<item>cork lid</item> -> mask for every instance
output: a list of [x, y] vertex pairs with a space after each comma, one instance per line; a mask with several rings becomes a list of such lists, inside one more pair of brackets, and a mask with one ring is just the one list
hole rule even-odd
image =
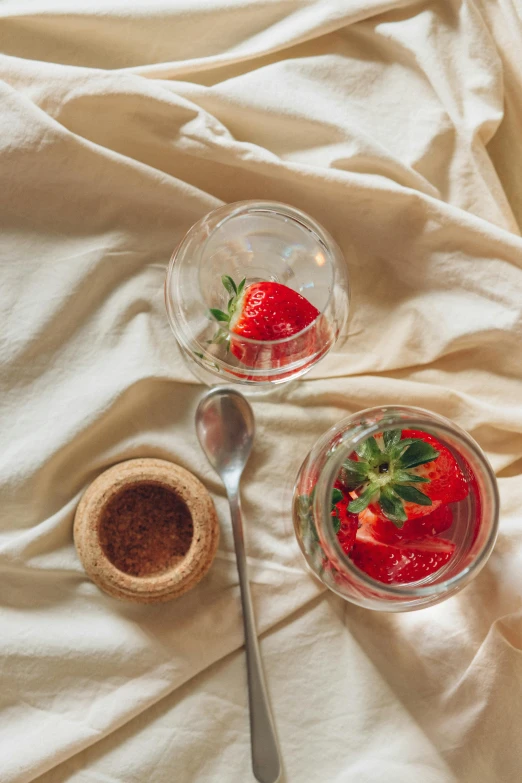
[[116, 598], [141, 603], [168, 601], [181, 595], [196, 585], [207, 573], [214, 559], [219, 539], [219, 526], [212, 498], [202, 483], [186, 469], [164, 460], [143, 458], [127, 461], [114, 466], [103, 473], [88, 487], [79, 504], [74, 520], [74, 538], [77, 551], [87, 575], [105, 592]]

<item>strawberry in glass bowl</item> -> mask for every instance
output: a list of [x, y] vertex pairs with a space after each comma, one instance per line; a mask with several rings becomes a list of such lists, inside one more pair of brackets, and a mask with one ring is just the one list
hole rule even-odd
[[498, 494], [495, 477], [484, 454], [470, 436], [449, 420], [422, 409], [391, 406], [367, 410], [346, 419], [324, 436], [306, 458], [298, 476], [294, 497], [294, 526], [298, 541], [309, 566], [325, 584], [348, 600], [366, 607], [388, 611], [403, 611], [430, 605], [450, 596], [470, 581], [484, 565], [494, 545], [498, 523]]
[[[247, 286], [245, 277], [237, 286], [229, 276], [222, 276], [222, 282], [230, 296], [225, 311], [213, 307], [210, 312], [220, 325], [211, 344], [222, 344], [245, 368], [265, 368], [269, 370], [286, 368], [301, 356], [310, 358], [322, 353], [328, 343], [327, 327], [318, 309], [299, 293], [283, 284], [269, 281], [255, 282]], [[260, 380], [269, 380], [269, 376], [261, 376]], [[248, 380], [255, 380], [257, 376], [248, 376]]]
[[346, 262], [334, 240], [317, 222], [297, 209], [279, 203], [251, 201], [232, 204], [215, 210], [190, 229], [174, 253], [169, 266], [165, 287], [166, 304], [169, 321], [180, 346], [196, 375], [207, 384], [229, 382], [265, 387], [288, 381], [304, 374], [331, 349], [343, 331], [348, 316], [349, 290]]

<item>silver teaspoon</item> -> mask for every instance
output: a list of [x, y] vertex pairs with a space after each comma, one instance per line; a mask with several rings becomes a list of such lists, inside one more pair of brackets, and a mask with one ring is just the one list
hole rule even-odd
[[239, 580], [243, 615], [246, 653], [250, 719], [252, 762], [254, 775], [260, 783], [277, 783], [281, 773], [281, 762], [263, 674], [248, 580], [239, 491], [241, 475], [251, 452], [255, 430], [254, 416], [250, 404], [239, 392], [218, 388], [207, 393], [199, 403], [196, 414], [196, 430], [201, 445], [210, 463], [222, 479], [229, 501]]

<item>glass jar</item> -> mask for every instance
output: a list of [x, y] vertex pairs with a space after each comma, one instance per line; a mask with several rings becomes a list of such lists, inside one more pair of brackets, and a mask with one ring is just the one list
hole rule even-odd
[[[303, 375], [332, 348], [346, 324], [349, 305], [349, 288], [346, 261], [334, 240], [316, 221], [298, 209], [276, 202], [246, 201], [223, 206], [208, 214], [190, 229], [174, 252], [168, 268], [165, 284], [166, 309], [171, 327], [178, 342], [196, 375], [206, 383], [237, 383], [253, 386], [279, 384]], [[307, 327], [293, 335], [274, 340], [257, 340], [237, 335], [224, 319], [216, 319], [216, 313], [227, 314], [233, 289], [223, 283], [226, 276], [237, 287], [265, 281], [279, 283], [297, 292], [316, 308], [319, 314]]]
[[[293, 518], [296, 537], [309, 568], [330, 589], [348, 601], [367, 608], [384, 611], [408, 611], [435, 604], [456, 593], [476, 576], [489, 558], [497, 536], [499, 505], [497, 483], [491, 467], [482, 450], [468, 434], [455, 424], [441, 416], [419, 408], [398, 406], [386, 406], [369, 409], [350, 416], [328, 431], [316, 444], [306, 458], [298, 474], [293, 497]], [[435, 572], [419, 581], [386, 583], [378, 581], [359, 568], [341, 546], [332, 520], [332, 492], [343, 465], [368, 438], [392, 430], [412, 430], [431, 435], [452, 453], [469, 487], [467, 497], [451, 505], [453, 522], [442, 538], [455, 548], [447, 563]]]

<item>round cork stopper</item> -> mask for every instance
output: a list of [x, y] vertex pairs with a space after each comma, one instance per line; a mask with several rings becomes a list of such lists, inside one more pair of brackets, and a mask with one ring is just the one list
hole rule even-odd
[[[212, 498], [202, 483], [184, 468], [164, 460], [144, 458], [131, 460], [116, 465], [101, 474], [88, 488], [81, 499], [74, 519], [74, 539], [77, 551], [86, 573], [97, 586], [112, 596], [123, 600], [140, 603], [162, 602], [176, 598], [194, 587], [207, 573], [215, 556], [219, 539], [218, 519]], [[149, 532], [143, 532], [138, 518], [133, 529], [129, 529], [129, 514], [136, 516], [138, 502], [147, 503]], [[156, 547], [156, 567], [151, 560], [151, 547]], [[164, 551], [161, 545], [161, 532], [167, 529]], [[168, 495], [173, 501], [162, 518]], [[145, 536], [144, 547], [139, 546], [139, 536]], [[134, 536], [131, 551], [129, 547], [130, 535]], [[140, 563], [140, 550], [144, 559]], [[177, 520], [177, 528], [172, 524]]]

